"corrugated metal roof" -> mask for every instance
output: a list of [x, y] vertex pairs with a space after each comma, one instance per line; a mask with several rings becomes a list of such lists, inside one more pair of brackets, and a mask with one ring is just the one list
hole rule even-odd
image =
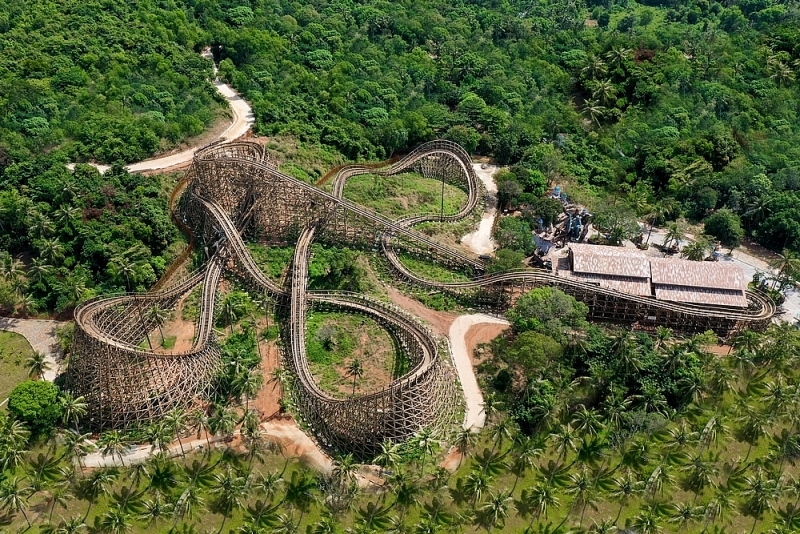
[[707, 288], [666, 285], [654, 285], [655, 289], [656, 298], [662, 300], [732, 307], [747, 307], [748, 303], [743, 291], [741, 290], [731, 290]]
[[731, 264], [716, 262], [702, 262], [676, 259], [658, 258], [651, 258], [651, 277], [653, 285], [667, 285], [700, 288], [723, 289], [741, 291], [747, 290], [747, 282], [741, 267]]
[[648, 258], [642, 251], [623, 247], [616, 247], [573, 243], [569, 245], [572, 252], [573, 262], [572, 270], [577, 273], [588, 273], [608, 275], [621, 277], [650, 278], [650, 267]]

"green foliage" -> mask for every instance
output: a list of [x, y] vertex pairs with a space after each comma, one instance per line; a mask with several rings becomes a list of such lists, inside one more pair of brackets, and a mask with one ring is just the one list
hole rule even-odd
[[59, 390], [55, 384], [45, 381], [33, 381], [29, 380], [19, 383], [10, 393], [8, 403], [8, 409], [15, 417], [25, 423], [35, 434], [50, 432], [61, 417], [61, 405], [58, 400]]
[[487, 266], [487, 272], [494, 273], [523, 268], [524, 266], [525, 254], [519, 251], [503, 248], [496, 251], [495, 256]]
[[523, 254], [526, 256], [532, 254], [535, 249], [531, 228], [524, 218], [520, 217], [507, 216], [499, 219], [495, 230], [494, 237], [501, 249], [509, 249]]
[[517, 332], [524, 332], [533, 331], [550, 336], [560, 341], [565, 339], [565, 330], [585, 327], [588, 308], [585, 304], [576, 300], [558, 289], [550, 287], [543, 287], [532, 290], [519, 298], [511, 310], [507, 313], [507, 317]]
[[704, 221], [705, 232], [719, 240], [724, 245], [732, 249], [739, 245], [744, 235], [739, 216], [728, 209], [722, 209], [707, 217]]

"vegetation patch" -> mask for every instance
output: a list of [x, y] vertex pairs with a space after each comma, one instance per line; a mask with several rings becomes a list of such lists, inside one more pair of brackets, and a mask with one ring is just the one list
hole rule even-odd
[[442, 214], [442, 197], [444, 200], [443, 215], [450, 215], [458, 212], [467, 202], [467, 194], [462, 190], [449, 184], [444, 184], [444, 196], [442, 196], [442, 182], [424, 177], [420, 174], [412, 171], [390, 176], [383, 176], [375, 174], [365, 174], [354, 176], [348, 180], [344, 190], [344, 197], [352, 201], [393, 219], [407, 215], [426, 214]]
[[28, 378], [28, 374], [26, 361], [33, 356], [34, 352], [31, 346], [23, 336], [15, 333], [4, 331], [0, 331], [0, 401], [8, 397], [14, 386]]
[[364, 394], [378, 390], [385, 386], [395, 378], [405, 373], [408, 368], [407, 360], [398, 350], [388, 332], [372, 319], [364, 316], [339, 313], [315, 312], [309, 317], [306, 340], [306, 348], [311, 370], [317, 382], [323, 390], [337, 397], [345, 397], [354, 394]]

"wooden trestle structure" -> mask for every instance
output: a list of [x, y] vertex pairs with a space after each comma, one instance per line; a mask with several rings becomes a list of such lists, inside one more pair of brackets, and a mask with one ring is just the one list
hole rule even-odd
[[[485, 275], [482, 262], [450, 249], [412, 228], [424, 221], [457, 221], [469, 215], [477, 205], [482, 190], [467, 153], [455, 143], [440, 140], [424, 144], [402, 159], [383, 167], [352, 165], [339, 169], [330, 194], [278, 171], [258, 144], [243, 142], [215, 145], [196, 152], [193, 164], [180, 186], [186, 189], [173, 207], [177, 223], [192, 234], [192, 243], [207, 254], [206, 266], [184, 280], [158, 284], [158, 289], [144, 295], [125, 295], [91, 300], [77, 308], [74, 348], [67, 376], [67, 388], [85, 397], [89, 407], [86, 423], [95, 430], [156, 420], [177, 406], [189, 404], [204, 396], [220, 366], [220, 353], [213, 329], [218, 284], [226, 271], [254, 289], [271, 294], [282, 311], [283, 361], [295, 378], [291, 393], [302, 417], [324, 447], [366, 458], [375, 454], [384, 440], [404, 441], [422, 429], [452, 424], [461, 399], [454, 370], [441, 342], [423, 325], [404, 311], [356, 293], [308, 291], [308, 266], [312, 242], [382, 251], [400, 282], [448, 293], [484, 310], [502, 313], [523, 290], [545, 285], [556, 286], [589, 305], [591, 319], [629, 324], [667, 326], [687, 333], [710, 329], [725, 337], [746, 328], [764, 328], [774, 313], [774, 304], [758, 294], [748, 293], [749, 309], [725, 310], [632, 296], [533, 269]], [[306, 311], [312, 306], [368, 315], [384, 326], [410, 361], [410, 370], [380, 391], [348, 399], [335, 399], [318, 388], [309, 370], [305, 349]], [[468, 200], [456, 215], [423, 215], [391, 220], [342, 198], [349, 177], [366, 173], [390, 175], [410, 170], [461, 188], [468, 192]], [[146, 311], [156, 304], [163, 309], [173, 308], [181, 297], [202, 283], [202, 295], [195, 339], [190, 351], [163, 354], [141, 348], [142, 340], [157, 327]], [[270, 281], [257, 267], [244, 244], [243, 235], [297, 244], [290, 274], [283, 286]], [[470, 282], [443, 283], [427, 280], [406, 269], [397, 255], [397, 250], [476, 275]]]

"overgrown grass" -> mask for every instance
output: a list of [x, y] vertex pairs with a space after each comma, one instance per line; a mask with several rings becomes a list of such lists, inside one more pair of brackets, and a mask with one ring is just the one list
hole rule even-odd
[[469, 277], [462, 273], [457, 272], [432, 262], [427, 261], [411, 255], [401, 253], [398, 256], [403, 265], [411, 271], [425, 279], [442, 282], [461, 282], [470, 281]]
[[315, 312], [309, 316], [306, 340], [306, 348], [311, 370], [321, 388], [332, 395], [342, 397], [350, 394], [352, 390], [353, 380], [347, 373], [347, 365], [356, 358], [362, 363], [363, 375], [356, 380], [357, 392], [371, 391], [386, 385], [393, 377], [403, 373], [409, 367], [405, 357], [397, 351], [393, 340], [386, 330], [373, 320], [367, 317], [342, 313]]
[[[442, 185], [440, 181], [427, 178], [418, 173], [409, 172], [386, 177], [373, 174], [365, 174], [352, 177], [345, 186], [344, 197], [390, 218], [395, 218], [413, 214], [440, 214], [442, 210]], [[444, 215], [450, 215], [458, 212], [467, 201], [467, 195], [463, 190], [445, 183], [444, 190]]]
[[282, 247], [266, 246], [254, 243], [248, 243], [247, 246], [252, 258], [265, 275], [272, 280], [277, 281], [281, 278], [284, 272], [290, 264], [295, 251], [295, 247]]
[[0, 331], [0, 401], [6, 399], [14, 387], [19, 383], [27, 379], [28, 375], [25, 360], [33, 355], [33, 349], [26, 339], [22, 336], [15, 333], [4, 331]]

